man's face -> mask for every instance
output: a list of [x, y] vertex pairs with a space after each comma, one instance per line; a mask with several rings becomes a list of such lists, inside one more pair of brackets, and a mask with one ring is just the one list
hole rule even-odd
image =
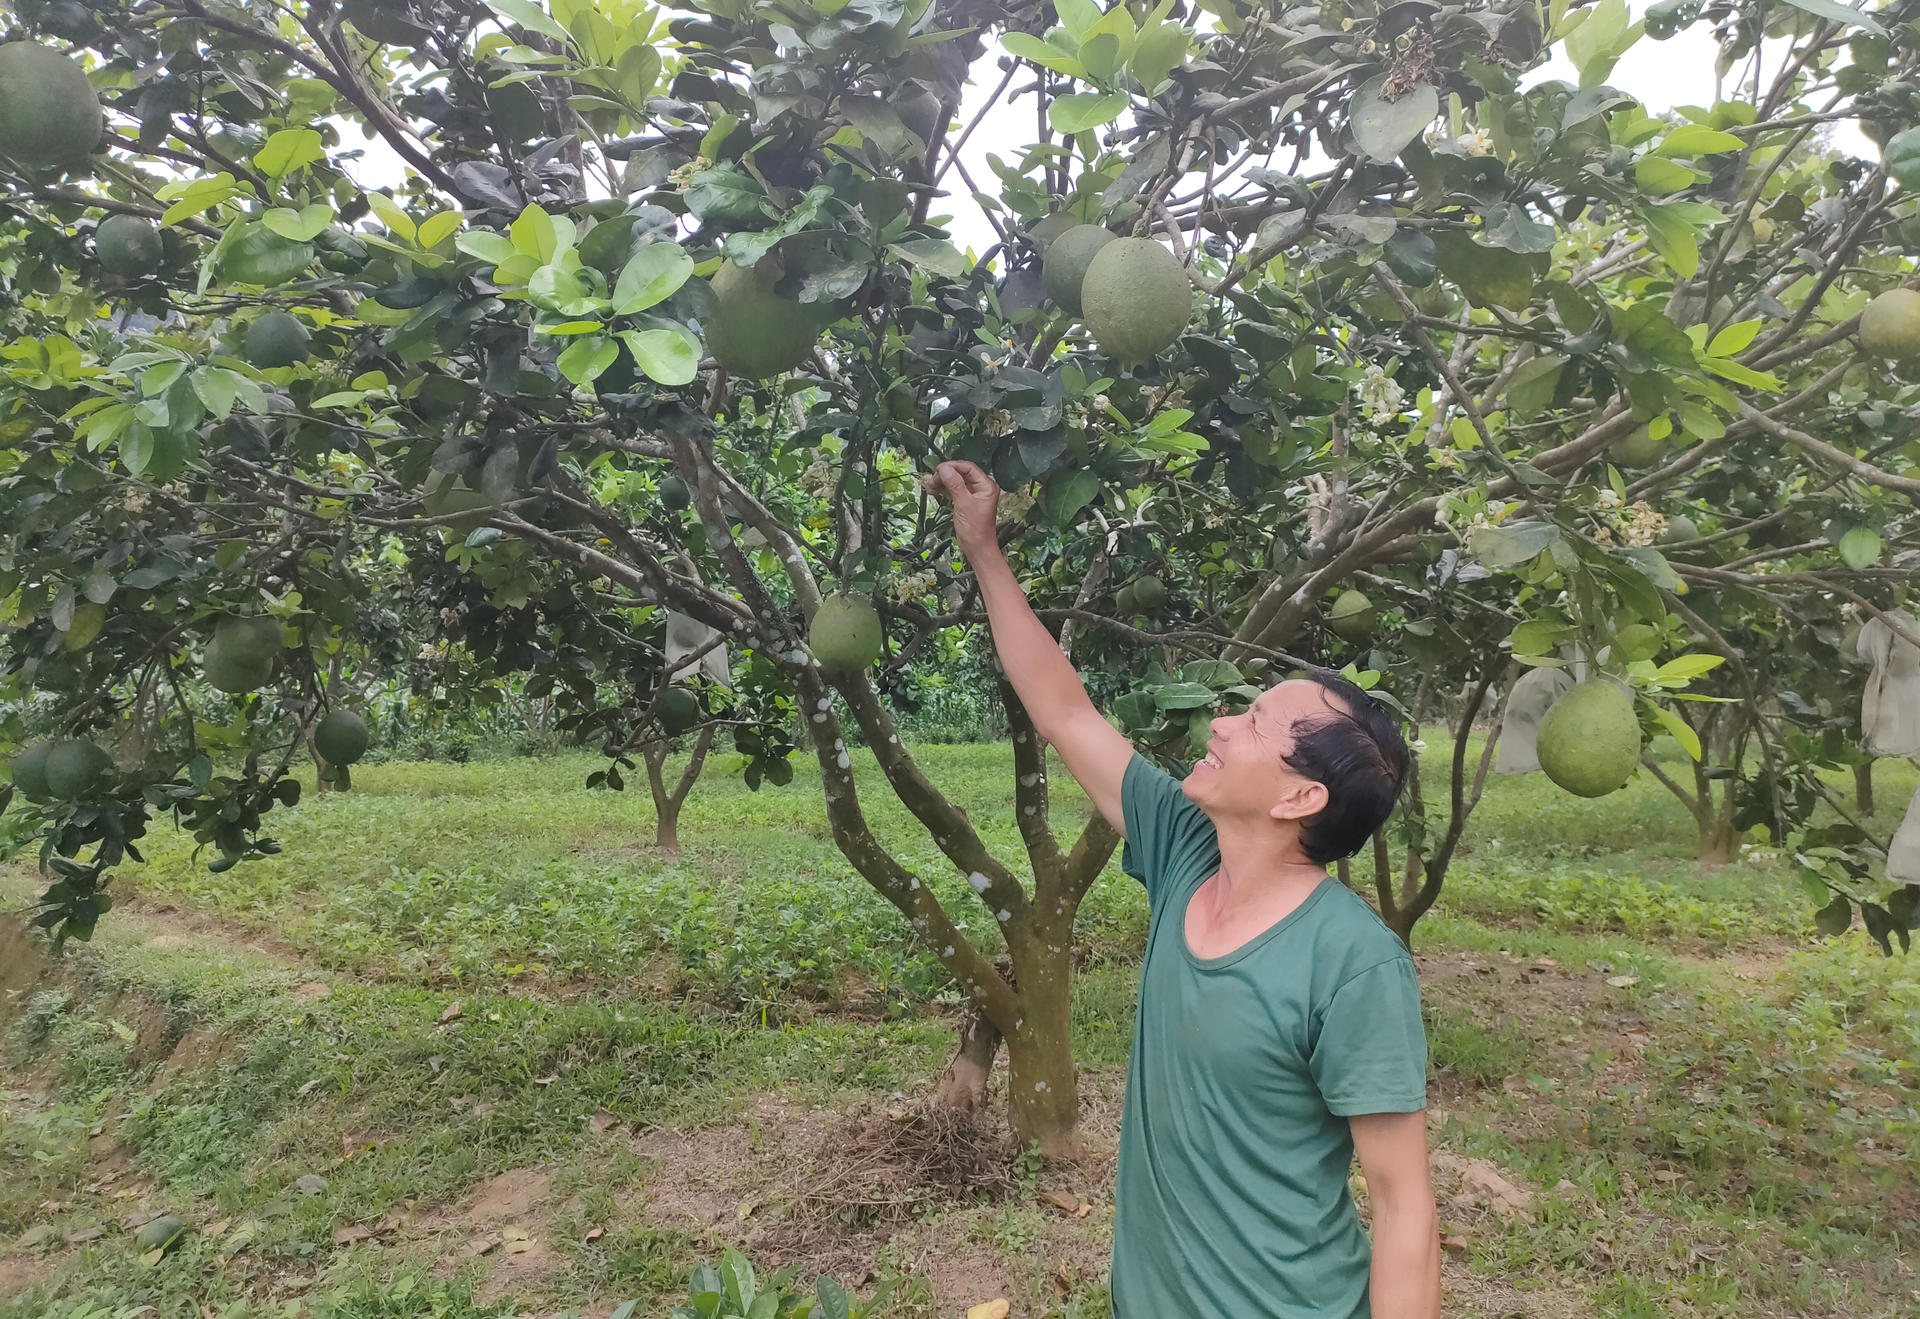
[[1284, 761], [1293, 748], [1295, 724], [1343, 711], [1336, 698], [1318, 683], [1291, 679], [1263, 692], [1245, 714], [1215, 718], [1206, 752], [1183, 783], [1184, 794], [1216, 821], [1234, 818], [1245, 820], [1303, 818], [1317, 813], [1326, 801], [1325, 788], [1295, 773]]

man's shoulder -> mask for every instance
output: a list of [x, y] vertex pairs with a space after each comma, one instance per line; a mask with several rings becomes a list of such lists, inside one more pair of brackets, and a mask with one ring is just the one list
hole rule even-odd
[[1413, 964], [1408, 948], [1359, 894], [1331, 877], [1315, 910], [1316, 961], [1334, 974], [1335, 984], [1387, 962], [1402, 961]]

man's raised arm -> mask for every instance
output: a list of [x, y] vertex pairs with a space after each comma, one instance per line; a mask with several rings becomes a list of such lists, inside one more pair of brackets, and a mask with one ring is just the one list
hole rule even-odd
[[1003, 670], [1041, 737], [1056, 748], [1069, 771], [1111, 825], [1124, 835], [1120, 786], [1133, 753], [1131, 744], [1100, 715], [1059, 644], [1035, 615], [996, 539], [996, 515], [1000, 489], [988, 474], [972, 462], [946, 462], [937, 469], [944, 494], [952, 501], [956, 539], [976, 577]]

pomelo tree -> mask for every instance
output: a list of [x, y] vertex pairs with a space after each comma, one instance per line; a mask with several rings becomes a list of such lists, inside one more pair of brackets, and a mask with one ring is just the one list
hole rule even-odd
[[[522, 684], [613, 758], [596, 780], [618, 786], [666, 708], [665, 611], [712, 627], [737, 656], [734, 692], [705, 694], [696, 721], [727, 733], [752, 783], [790, 778], [791, 731], [804, 730], [838, 848], [949, 970], [977, 1013], [942, 1093], [967, 1102], [1005, 1040], [1013, 1128], [1051, 1154], [1079, 1147], [1069, 1015], [1074, 913], [1117, 842], [1103, 820], [1053, 821], [1044, 749], [1009, 691], [1020, 857], [998, 856], [903, 744], [883, 693], [946, 632], [982, 622], [943, 512], [921, 480], [941, 457], [980, 461], [1006, 489], [1002, 535], [1042, 614], [1141, 747], [1176, 763], [1195, 754], [1210, 716], [1302, 663], [1352, 666], [1419, 721], [1464, 735], [1522, 664], [1577, 667], [1604, 738], [1575, 720], [1552, 764], [1580, 792], [1617, 788], [1655, 733], [1696, 750], [1689, 697], [1743, 700], [1751, 819], [1800, 856], [1829, 928], [1860, 909], [1883, 944], [1913, 924], [1913, 891], [1876, 884], [1870, 840], [1817, 814], [1835, 706], [1775, 681], [1794, 639], [1895, 605], [1912, 551], [1913, 266], [1917, 39], [1903, 6], [1863, 13], [1823, 0], [1659, 4], [1637, 23], [1619, 0], [1590, 4], [990, 4], [964, 0], [717, 0], [673, 15], [629, 0], [424, 0], [387, 4], [134, 2], [23, 7], [0, 57], [0, 255], [6, 324], [0, 423], [7, 700], [39, 703], [62, 735], [13, 762], [54, 875], [37, 919], [59, 937], [87, 935], [152, 816], [176, 813], [226, 867], [276, 847], [260, 830], [297, 797], [292, 754], [336, 702], [326, 657], [356, 642], [369, 594], [398, 596], [440, 636], [443, 681]], [[1419, 798], [1375, 848], [1376, 893], [1403, 937], [1434, 900], [1486, 775], [1458, 737], [1443, 827]], [[1656, 117], [1607, 82], [1636, 46], [1698, 23], [1720, 38], [1721, 100]], [[894, 793], [952, 871], [922, 876], [868, 827], [862, 793]], [[1884, 160], [1853, 160], [1822, 141], [1843, 120], [1885, 142]], [[147, 733], [112, 765], [82, 747], [133, 721]], [[992, 241], [956, 242], [961, 211]], [[961, 147], [994, 133], [984, 170]]]

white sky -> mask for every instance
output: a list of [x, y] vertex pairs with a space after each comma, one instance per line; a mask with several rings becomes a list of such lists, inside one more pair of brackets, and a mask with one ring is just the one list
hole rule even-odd
[[[1710, 23], [1702, 21], [1663, 43], [1643, 36], [1618, 63], [1606, 82], [1642, 103], [1651, 113], [1663, 113], [1681, 105], [1710, 106], [1715, 99], [1715, 68], [1718, 52]], [[997, 179], [985, 161], [989, 152], [1011, 162], [1035, 137], [1036, 116], [1031, 94], [1012, 104], [997, 104], [962, 150], [960, 159], [976, 186], [990, 193], [997, 192]], [[959, 246], [982, 253], [997, 240], [995, 233], [971, 198], [958, 170], [948, 170], [941, 186], [953, 195], [935, 202], [933, 213], [953, 216], [951, 229]], [[365, 143], [366, 156], [353, 175], [364, 186], [380, 187], [399, 183], [405, 167], [382, 141]], [[1003, 76], [996, 64], [997, 46], [984, 54], [974, 67], [975, 83], [968, 87], [957, 121], [962, 130]], [[1836, 126], [1831, 144], [1853, 154], [1877, 159], [1878, 152], [1851, 121]], [[1577, 84], [1577, 75], [1564, 56], [1557, 53], [1552, 61], [1527, 76], [1527, 86], [1555, 78]], [[1762, 80], [1769, 80], [1784, 42], [1769, 42]], [[1032, 81], [1025, 71], [1015, 76], [1016, 87]], [[358, 133], [351, 129], [344, 135], [351, 141]], [[1632, 6], [1637, 18], [1645, 5]]]

